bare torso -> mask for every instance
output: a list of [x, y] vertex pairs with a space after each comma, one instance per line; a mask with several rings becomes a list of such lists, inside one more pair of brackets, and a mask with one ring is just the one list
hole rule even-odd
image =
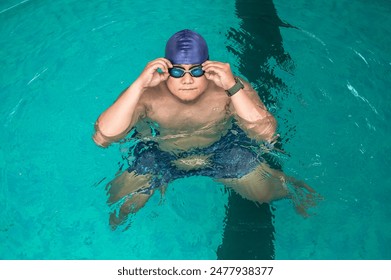
[[163, 84], [144, 94], [142, 101], [146, 108], [146, 115], [144, 119], [138, 123], [137, 128], [140, 133], [145, 136], [151, 135], [148, 122], [154, 122], [158, 127], [159, 135], [153, 139], [159, 143], [160, 149], [168, 151], [180, 151], [204, 147], [208, 146], [220, 139], [220, 137], [226, 133], [231, 124], [231, 116], [229, 108], [230, 100], [222, 89], [211, 84], [205, 92], [196, 100], [190, 103], [183, 102], [179, 100], [169, 92], [165, 84]]

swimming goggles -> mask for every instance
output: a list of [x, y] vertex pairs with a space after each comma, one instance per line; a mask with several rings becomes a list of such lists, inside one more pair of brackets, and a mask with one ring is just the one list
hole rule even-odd
[[169, 71], [170, 76], [171, 76], [174, 78], [179, 78], [183, 77], [186, 73], [188, 73], [193, 77], [202, 77], [200, 76], [204, 75], [204, 71], [202, 69], [202, 65], [198, 65], [191, 67], [189, 70], [185, 70], [184, 68], [178, 66], [172, 67], [174, 68], [169, 68], [168, 73]]

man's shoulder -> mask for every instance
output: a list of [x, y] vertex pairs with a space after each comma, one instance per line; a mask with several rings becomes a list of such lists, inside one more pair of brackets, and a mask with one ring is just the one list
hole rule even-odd
[[206, 99], [211, 101], [213, 100], [217, 100], [220, 102], [230, 102], [230, 99], [223, 88], [219, 87], [213, 83], [212, 82], [206, 92]]
[[138, 105], [143, 107], [145, 112], [146, 116], [150, 117], [152, 115], [158, 115], [168, 107], [172, 108], [177, 104], [173, 98], [169, 93], [167, 87], [161, 86], [160, 85], [155, 87], [147, 89], [142, 95], [139, 101]]

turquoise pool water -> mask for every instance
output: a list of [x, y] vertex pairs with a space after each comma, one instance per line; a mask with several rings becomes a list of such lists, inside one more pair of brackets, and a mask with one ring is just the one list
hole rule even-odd
[[[252, 82], [277, 118], [284, 149], [289, 155], [278, 157], [283, 169], [288, 174], [305, 180], [326, 198], [313, 210], [314, 215], [306, 220], [296, 214], [288, 200], [273, 203], [273, 259], [391, 259], [390, 192], [390, 152], [389, 94], [391, 66], [390, 5], [387, 1], [301, 1], [199, 1], [188, 8], [179, 1], [95, 1], [85, 2], [69, 0], [59, 2], [31, 0], [27, 1], [1, 1], [0, 6], [0, 54], [1, 64], [0, 85], [0, 122], [3, 127], [0, 136], [0, 221], [0, 259], [216, 259], [216, 251], [222, 242], [229, 195], [222, 186], [204, 177], [180, 179], [171, 184], [163, 203], [157, 195], [135, 216], [131, 227], [125, 231], [111, 231], [108, 225], [108, 208], [104, 188], [123, 163], [123, 146], [115, 145], [107, 149], [98, 149], [91, 140], [94, 120], [142, 70], [147, 61], [163, 55], [164, 43], [170, 35], [184, 27], [201, 32], [208, 42], [213, 59], [231, 62], [234, 69]], [[277, 15], [283, 21], [276, 25]]]

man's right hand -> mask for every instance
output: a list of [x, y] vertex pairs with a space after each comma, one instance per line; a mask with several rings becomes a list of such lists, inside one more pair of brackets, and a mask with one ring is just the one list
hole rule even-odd
[[[163, 81], [167, 80], [169, 76], [168, 69], [173, 67], [170, 61], [164, 58], [158, 58], [148, 63], [147, 65], [142, 72], [137, 80], [139, 81], [141, 85], [144, 89], [157, 86], [159, 84]], [[158, 72], [158, 70], [159, 69], [162, 71]]]

